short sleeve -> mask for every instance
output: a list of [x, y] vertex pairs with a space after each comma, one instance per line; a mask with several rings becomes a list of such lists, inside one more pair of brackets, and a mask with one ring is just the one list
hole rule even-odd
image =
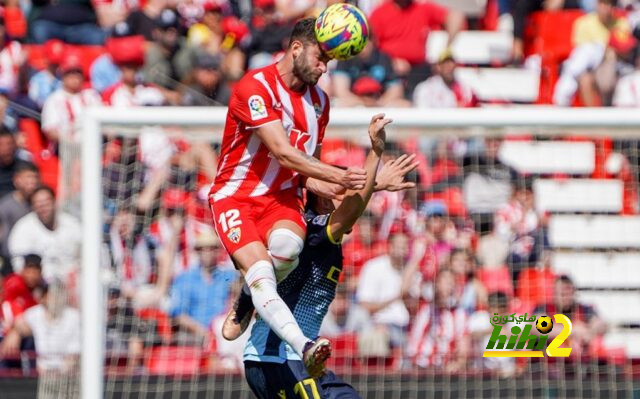
[[449, 14], [449, 10], [447, 8], [435, 3], [428, 2], [423, 4], [423, 9], [425, 13], [427, 20], [428, 27], [431, 29], [441, 29], [446, 23], [447, 18]]
[[275, 111], [273, 105], [273, 99], [271, 94], [263, 84], [255, 78], [247, 76], [236, 87], [230, 101], [229, 108], [232, 115], [248, 127], [255, 128], [273, 121], [280, 120], [280, 116]]

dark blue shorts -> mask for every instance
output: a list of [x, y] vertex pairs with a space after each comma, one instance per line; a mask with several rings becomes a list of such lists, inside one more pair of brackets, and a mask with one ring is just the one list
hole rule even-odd
[[261, 399], [351, 399], [360, 397], [353, 387], [344, 382], [328, 369], [322, 377], [315, 379], [310, 378], [302, 362], [289, 360], [283, 364], [263, 362], [245, 361], [245, 373], [247, 381], [254, 394]]

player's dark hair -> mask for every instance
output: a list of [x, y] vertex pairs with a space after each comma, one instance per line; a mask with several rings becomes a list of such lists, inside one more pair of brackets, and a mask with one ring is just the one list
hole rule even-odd
[[53, 189], [48, 186], [44, 185], [42, 185], [37, 188], [34, 191], [30, 196], [29, 198], [29, 202], [31, 205], [36, 194], [42, 191], [44, 191], [48, 193], [54, 198], [55, 198], [55, 194], [53, 190]]
[[305, 18], [296, 22], [296, 23], [291, 34], [288, 47], [291, 47], [292, 43], [297, 40], [305, 44], [313, 44], [317, 43], [315, 35], [314, 27], [315, 23], [315, 18]]
[[42, 268], [42, 264], [41, 266], [42, 259], [39, 255], [35, 254], [29, 254], [24, 257], [24, 268], [35, 268], [41, 270]]

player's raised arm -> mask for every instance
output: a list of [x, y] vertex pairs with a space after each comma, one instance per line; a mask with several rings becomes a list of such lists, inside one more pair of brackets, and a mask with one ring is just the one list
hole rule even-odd
[[[367, 173], [367, 178], [364, 187], [359, 190], [351, 190], [346, 193], [343, 201], [332, 215], [329, 227], [333, 239], [340, 241], [343, 234], [351, 229], [366, 207], [376, 186], [398, 188], [405, 175], [417, 167], [417, 163], [411, 163], [413, 156], [408, 156], [409, 162], [408, 167], [400, 168], [396, 168], [391, 172], [385, 171], [385, 181], [376, 183], [376, 177], [381, 156], [383, 152], [386, 138], [385, 126], [392, 122], [392, 120], [384, 117], [384, 114], [377, 114], [372, 119], [369, 126], [369, 133], [372, 147], [365, 162], [365, 169]], [[393, 181], [393, 185], [389, 184]]]
[[293, 170], [305, 176], [321, 180], [339, 184], [346, 188], [359, 190], [363, 188], [366, 180], [366, 173], [364, 169], [351, 167], [345, 170], [324, 163], [312, 156], [304, 153], [293, 147], [288, 139], [282, 123], [275, 122], [264, 124], [256, 129], [256, 133], [265, 145], [282, 166]]

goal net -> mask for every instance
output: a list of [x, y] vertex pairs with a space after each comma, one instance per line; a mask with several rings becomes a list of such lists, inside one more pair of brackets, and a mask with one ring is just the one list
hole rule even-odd
[[[420, 166], [408, 176], [417, 188], [401, 193], [375, 193], [366, 213], [342, 244], [345, 258], [338, 293], [320, 333], [333, 338], [334, 354], [329, 367], [367, 398], [479, 397], [572, 397], [638, 394], [638, 360], [640, 353], [640, 217], [638, 213], [639, 115], [626, 110], [523, 108], [491, 108], [478, 110], [385, 110], [395, 123], [389, 129], [385, 162], [404, 153], [416, 154]], [[242, 355], [245, 336], [232, 344], [221, 339], [220, 324], [241, 284], [212, 231], [206, 195], [215, 171], [226, 109], [147, 108], [143, 109], [93, 109], [86, 117], [81, 144], [63, 145], [60, 191], [62, 209], [81, 219], [83, 239], [81, 277], [76, 284], [82, 323], [81, 393], [83, 398], [243, 398], [252, 396], [243, 376]], [[375, 109], [341, 109], [333, 111], [322, 155], [330, 163], [346, 166], [363, 164], [367, 149], [367, 124]], [[296, 389], [302, 399], [315, 397], [309, 383]], [[564, 340], [560, 348], [572, 348], [568, 358], [550, 348]], [[570, 323], [553, 316], [564, 314]]]

